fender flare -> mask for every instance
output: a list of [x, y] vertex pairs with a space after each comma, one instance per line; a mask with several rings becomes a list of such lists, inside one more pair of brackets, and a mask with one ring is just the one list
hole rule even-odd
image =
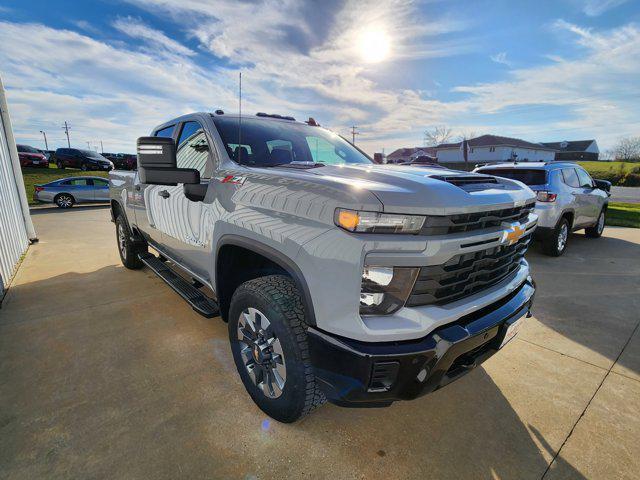
[[[219, 257], [219, 251], [223, 246], [230, 245], [241, 247], [259, 254], [277, 264], [291, 276], [301, 293], [305, 312], [305, 317], [309, 325], [316, 326], [316, 321], [311, 294], [307, 283], [301, 270], [293, 260], [281, 252], [274, 248], [263, 243], [258, 243], [241, 236], [233, 234], [224, 234], [219, 240], [215, 251], [216, 264]], [[215, 287], [217, 292], [221, 291], [219, 287], [220, 278], [217, 274], [217, 265], [216, 268], [216, 274]]]

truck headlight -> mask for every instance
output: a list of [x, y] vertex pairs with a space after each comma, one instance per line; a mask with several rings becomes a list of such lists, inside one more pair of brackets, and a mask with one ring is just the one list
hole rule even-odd
[[369, 233], [390, 233], [413, 234], [419, 233], [425, 221], [425, 216], [416, 215], [391, 214], [376, 212], [357, 211], [339, 208], [335, 210], [334, 221], [336, 225], [350, 232]]
[[365, 266], [363, 271], [360, 298], [360, 315], [380, 315], [391, 314], [403, 306], [411, 292], [419, 272], [419, 267], [395, 267]]

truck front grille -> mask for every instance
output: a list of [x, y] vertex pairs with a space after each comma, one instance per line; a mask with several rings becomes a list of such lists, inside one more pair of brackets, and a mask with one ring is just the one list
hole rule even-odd
[[479, 251], [458, 255], [441, 265], [422, 267], [413, 289], [407, 301], [406, 306], [440, 305], [452, 302], [479, 292], [515, 275], [518, 268], [531, 240], [530, 233], [514, 244], [509, 246], [499, 246]]
[[535, 201], [522, 206], [504, 209], [464, 214], [441, 216], [428, 216], [420, 232], [421, 235], [442, 235], [470, 231], [499, 226], [505, 222], [511, 223], [516, 222], [523, 223], [528, 216], [533, 210], [535, 206]]

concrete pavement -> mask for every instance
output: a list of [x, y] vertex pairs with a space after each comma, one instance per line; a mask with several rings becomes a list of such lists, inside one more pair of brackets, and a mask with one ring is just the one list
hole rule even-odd
[[640, 187], [625, 187], [611, 186], [611, 194], [610, 201], [615, 202], [640, 203]]
[[105, 208], [75, 208], [69, 211], [43, 210], [33, 216], [41, 242], [31, 247], [0, 310], [0, 477], [20, 479], [43, 478], [386, 478], [637, 478], [640, 471], [640, 314], [640, 230], [607, 227], [606, 238], [591, 240], [580, 234], [571, 237], [567, 253], [561, 258], [543, 257], [535, 247], [528, 255], [539, 289], [534, 314], [517, 338], [486, 363], [456, 383], [416, 401], [397, 403], [386, 409], [351, 410], [326, 405], [298, 423], [286, 426], [269, 420], [249, 399], [236, 373], [228, 345], [226, 325], [218, 319], [202, 319], [148, 270], [129, 271], [120, 266], [113, 228]]

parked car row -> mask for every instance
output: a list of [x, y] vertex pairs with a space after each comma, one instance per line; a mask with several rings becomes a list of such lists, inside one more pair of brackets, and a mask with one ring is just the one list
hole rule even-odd
[[68, 167], [73, 168], [78, 168], [84, 171], [93, 170], [111, 171], [114, 167], [114, 163], [95, 151], [71, 148], [58, 148], [55, 153], [55, 163], [59, 169], [63, 169]]

